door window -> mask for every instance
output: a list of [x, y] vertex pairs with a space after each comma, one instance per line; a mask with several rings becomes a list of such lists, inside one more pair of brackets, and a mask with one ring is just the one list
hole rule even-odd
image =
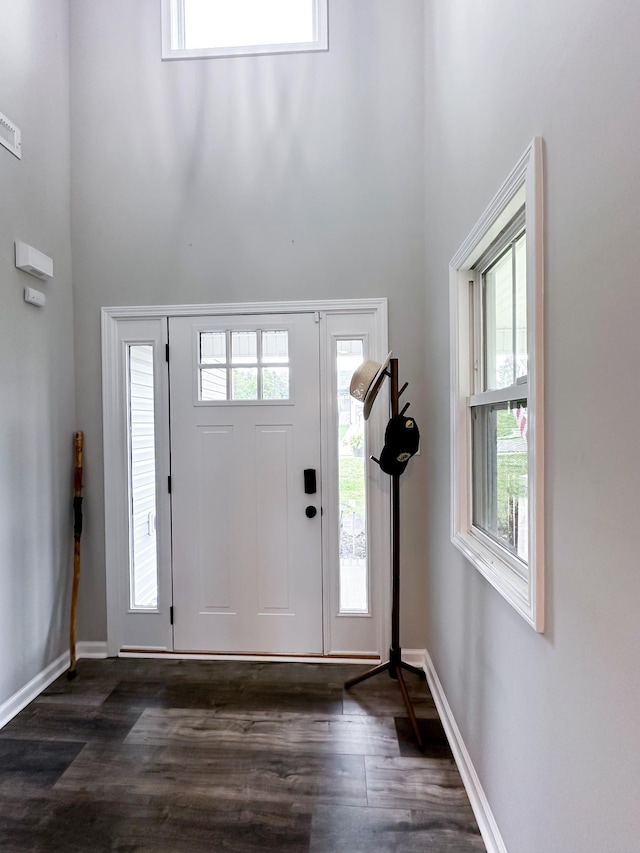
[[287, 330], [271, 330], [254, 329], [250, 330], [199, 331], [199, 398], [200, 402], [275, 401], [288, 401], [290, 397], [289, 339]]

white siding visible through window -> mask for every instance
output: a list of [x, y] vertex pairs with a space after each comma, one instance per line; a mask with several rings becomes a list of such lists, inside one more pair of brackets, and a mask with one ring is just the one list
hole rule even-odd
[[130, 566], [131, 586], [130, 603], [131, 609], [145, 609], [157, 607], [158, 590], [156, 534], [156, 487], [153, 346], [149, 344], [129, 345], [129, 464], [131, 557]]

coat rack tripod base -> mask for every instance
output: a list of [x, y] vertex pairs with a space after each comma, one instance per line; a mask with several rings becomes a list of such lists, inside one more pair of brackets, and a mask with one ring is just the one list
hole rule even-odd
[[[400, 621], [399, 617], [400, 605], [400, 491], [399, 487], [400, 475], [394, 474], [392, 478], [392, 607], [391, 645], [388, 660], [368, 671], [345, 682], [344, 687], [348, 689], [372, 677], [388, 671], [390, 677], [397, 681], [418, 746], [422, 750], [423, 744], [414, 709], [403, 676], [403, 671], [407, 671], [419, 676], [423, 681], [426, 677], [424, 671], [407, 663], [402, 660], [400, 642]], [[407, 382], [400, 390], [398, 382], [398, 359], [391, 358], [387, 373], [390, 377], [391, 383], [390, 397], [392, 417], [399, 414], [399, 398], [407, 387]]]
[[401, 659], [401, 648], [389, 648], [389, 660], [358, 676], [345, 682], [344, 687], [348, 689], [370, 678], [387, 671], [391, 678], [397, 681], [418, 746], [422, 749], [423, 743], [415, 713], [402, 672], [404, 670], [414, 673], [424, 681], [426, 675], [422, 670], [407, 663]]

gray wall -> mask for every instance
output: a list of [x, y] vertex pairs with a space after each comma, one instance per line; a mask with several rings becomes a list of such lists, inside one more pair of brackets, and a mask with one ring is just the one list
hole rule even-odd
[[[640, 685], [638, 660], [640, 579], [637, 542], [640, 471], [638, 444], [638, 366], [640, 362], [640, 252], [640, 166], [638, 157], [640, 70], [637, 54], [640, 5], [622, 0], [512, 2], [508, 0], [427, 0], [425, 10], [426, 113], [429, 119], [426, 148], [426, 261], [429, 310], [426, 319], [428, 429], [432, 437], [428, 489], [428, 615], [423, 624], [429, 649], [510, 853], [634, 853], [640, 849]], [[546, 140], [546, 432], [547, 630], [537, 636], [449, 544], [449, 423], [448, 262], [535, 134]]]
[[[331, 51], [326, 55], [160, 63], [158, 3], [150, 0], [71, 0], [72, 230], [78, 415], [74, 416], [69, 235], [69, 160], [66, 3], [56, 0], [0, 0], [0, 110], [16, 120], [25, 134], [22, 163], [0, 149], [0, 287], [0, 643], [7, 652], [0, 670], [0, 704], [65, 649], [70, 571], [71, 436], [76, 427], [87, 431], [87, 533], [83, 541], [80, 637], [105, 640], [99, 315], [101, 305], [265, 300], [384, 295], [390, 298], [391, 342], [411, 387], [424, 448], [403, 479], [404, 646], [428, 646], [510, 853], [636, 853], [640, 834], [638, 562], [634, 538], [640, 463], [637, 445], [636, 369], [640, 359], [638, 104], [640, 70], [636, 50], [640, 8], [633, 2], [534, 2], [433, 0], [335, 0], [331, 5]], [[547, 597], [545, 635], [536, 635], [449, 544], [449, 420], [448, 261], [534, 134], [544, 136], [546, 153]], [[23, 275], [13, 267], [13, 241], [23, 238], [53, 256], [57, 270], [43, 311], [22, 302]]]
[[[0, 671], [0, 705], [68, 648], [69, 589], [72, 570], [72, 524], [71, 519], [74, 412], [73, 340], [69, 216], [69, 123], [68, 16], [66, 0], [0, 0], [0, 111], [14, 121], [22, 130], [23, 156], [21, 161], [0, 147], [0, 286], [2, 305], [0, 312], [0, 647], [4, 651]], [[39, 281], [14, 267], [14, 243], [16, 239], [29, 243], [53, 258], [55, 280], [41, 287]], [[47, 306], [39, 309], [22, 301], [25, 284], [46, 292]]]
[[[414, 415], [420, 419], [423, 364], [424, 259], [422, 5], [414, 0], [342, 0], [331, 4], [329, 53], [161, 63], [159, 3], [155, 0], [84, 0], [71, 3], [72, 83], [72, 239], [74, 263], [78, 414], [87, 436], [87, 526], [80, 623], [83, 640], [102, 640], [106, 636], [103, 531], [99, 308], [112, 305], [234, 302], [384, 296], [390, 297], [390, 341], [415, 394]], [[424, 538], [420, 518], [426, 466], [416, 464], [406, 478], [404, 645], [422, 644]]]

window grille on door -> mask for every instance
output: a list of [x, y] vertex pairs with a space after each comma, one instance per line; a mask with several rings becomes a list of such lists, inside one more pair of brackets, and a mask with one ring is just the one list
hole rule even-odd
[[288, 330], [261, 330], [247, 330], [199, 331], [199, 400], [204, 402], [227, 401], [287, 401], [290, 397], [290, 375]]

